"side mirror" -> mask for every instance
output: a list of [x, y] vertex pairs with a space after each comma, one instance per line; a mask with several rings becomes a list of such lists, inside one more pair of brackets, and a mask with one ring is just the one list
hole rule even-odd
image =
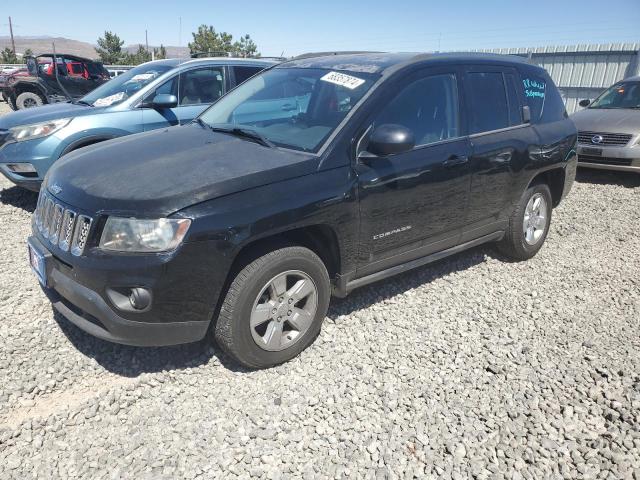
[[157, 94], [151, 103], [151, 107], [155, 109], [164, 109], [173, 108], [178, 105], [178, 100], [176, 96], [171, 94]]
[[591, 101], [588, 99], [584, 99], [579, 102], [579, 106], [584, 107], [588, 107], [590, 105]]
[[413, 132], [409, 129], [403, 126], [395, 124], [383, 124], [378, 127], [371, 133], [366, 151], [377, 156], [385, 156], [405, 152], [414, 148], [415, 144], [415, 138]]
[[529, 106], [526, 105], [522, 107], [522, 118], [524, 123], [530, 123], [531, 121], [531, 111]]
[[35, 76], [37, 76], [38, 72], [36, 59], [33, 57], [27, 57], [26, 62], [27, 69], [30, 75]]

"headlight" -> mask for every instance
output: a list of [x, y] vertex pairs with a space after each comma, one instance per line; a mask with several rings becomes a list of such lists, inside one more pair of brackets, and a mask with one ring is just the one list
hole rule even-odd
[[102, 233], [99, 246], [104, 250], [128, 252], [163, 252], [175, 249], [183, 239], [191, 223], [190, 219], [143, 219], [112, 217], [108, 217]]
[[53, 120], [41, 123], [20, 126], [14, 127], [9, 130], [10, 134], [10, 140], [19, 142], [48, 136], [59, 130], [68, 124], [72, 120], [69, 118], [61, 119]]

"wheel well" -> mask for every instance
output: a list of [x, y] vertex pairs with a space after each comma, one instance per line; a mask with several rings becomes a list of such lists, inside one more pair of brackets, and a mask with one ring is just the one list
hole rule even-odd
[[29, 84], [19, 84], [14, 87], [16, 97], [23, 93], [28, 92], [34, 93], [40, 96], [44, 101], [45, 97], [44, 93], [39, 87]]
[[565, 174], [564, 169], [560, 168], [555, 168], [540, 173], [533, 178], [529, 186], [540, 184], [546, 184], [549, 188], [551, 192], [553, 207], [559, 206], [564, 188]]
[[111, 139], [111, 137], [99, 138], [94, 138], [82, 141], [76, 144], [72, 144], [66, 148], [61, 155], [61, 156], [81, 148], [105, 141]]
[[284, 232], [256, 240], [243, 247], [237, 255], [231, 271], [237, 271], [255, 259], [275, 249], [288, 245], [296, 245], [306, 247], [318, 255], [325, 265], [329, 274], [330, 278], [334, 278], [340, 270], [340, 251], [337, 236], [331, 227], [324, 225], [313, 225]]

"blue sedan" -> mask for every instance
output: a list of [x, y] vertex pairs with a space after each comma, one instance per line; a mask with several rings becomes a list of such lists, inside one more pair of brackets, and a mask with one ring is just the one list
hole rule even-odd
[[57, 159], [69, 152], [95, 143], [127, 135], [190, 122], [229, 90], [260, 71], [273, 65], [273, 61], [255, 59], [209, 58], [192, 60], [169, 59], [149, 62], [132, 69], [101, 86], [75, 102], [53, 104], [12, 113], [0, 117], [0, 172], [17, 185], [37, 191], [47, 171]]

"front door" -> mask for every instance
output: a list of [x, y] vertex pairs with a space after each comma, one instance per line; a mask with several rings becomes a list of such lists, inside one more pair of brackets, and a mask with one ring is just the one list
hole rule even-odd
[[[401, 83], [387, 86], [389, 94], [374, 110], [379, 113], [372, 115], [370, 132], [378, 126], [385, 124], [398, 124], [412, 130], [417, 144], [411, 151], [384, 157], [364, 158], [360, 154], [356, 169], [358, 174], [361, 221], [359, 276], [454, 246], [458, 241], [464, 221], [470, 182], [467, 160], [471, 152], [469, 140], [461, 129], [460, 99], [458, 94], [460, 81], [456, 70], [428, 69], [413, 75]], [[366, 137], [362, 140], [359, 150], [366, 150]]]
[[[225, 76], [224, 68], [208, 66], [194, 69], [183, 72], [166, 81], [144, 100], [143, 115], [144, 126], [145, 130], [153, 130], [159, 128], [189, 123], [219, 98], [225, 91]], [[178, 99], [178, 106], [168, 109], [154, 109], [149, 106], [156, 94], [174, 94]]]

